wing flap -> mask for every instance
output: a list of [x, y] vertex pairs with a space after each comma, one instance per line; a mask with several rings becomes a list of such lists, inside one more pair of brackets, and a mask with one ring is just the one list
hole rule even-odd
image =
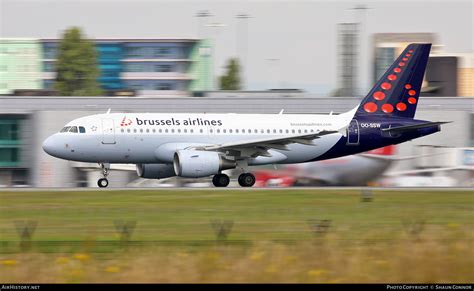
[[316, 145], [311, 141], [325, 135], [331, 134], [339, 132], [339, 130], [324, 130], [317, 133], [306, 134], [302, 135], [293, 135], [275, 138], [271, 138], [251, 140], [244, 141], [234, 142], [212, 145], [203, 147], [204, 150], [210, 150], [208, 151], [216, 150], [257, 147], [261, 147], [278, 149], [287, 150], [286, 145], [292, 143], [298, 143], [308, 145]]

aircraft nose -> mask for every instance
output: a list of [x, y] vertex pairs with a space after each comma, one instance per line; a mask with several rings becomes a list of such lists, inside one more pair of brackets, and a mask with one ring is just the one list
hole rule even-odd
[[50, 155], [54, 155], [57, 150], [57, 146], [56, 144], [54, 135], [53, 135], [51, 136], [50, 136], [43, 142], [42, 147], [44, 151]]

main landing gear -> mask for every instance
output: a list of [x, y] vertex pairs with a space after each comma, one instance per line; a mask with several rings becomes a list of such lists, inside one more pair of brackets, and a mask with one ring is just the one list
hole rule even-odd
[[251, 187], [255, 184], [256, 180], [255, 176], [251, 173], [241, 173], [243, 174], [239, 175], [238, 180], [239, 185], [243, 187]]
[[109, 175], [110, 165], [109, 163], [100, 163], [100, 164], [104, 178], [99, 179], [97, 183], [98, 185], [98, 187], [102, 188], [107, 187], [109, 183], [107, 177]]
[[[255, 184], [256, 180], [255, 176], [253, 174], [249, 173], [244, 173], [240, 175], [239, 174], [238, 181], [239, 185], [243, 187], [251, 187]], [[214, 186], [217, 187], [226, 187], [229, 185], [230, 179], [227, 174], [217, 174], [213, 177], [212, 181]]]
[[215, 174], [212, 180], [214, 186], [217, 187], [226, 187], [229, 185], [230, 181], [230, 179], [228, 175], [224, 174]]

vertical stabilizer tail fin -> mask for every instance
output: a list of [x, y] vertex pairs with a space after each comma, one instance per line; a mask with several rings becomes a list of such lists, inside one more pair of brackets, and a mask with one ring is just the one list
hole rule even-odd
[[396, 116], [408, 118], [414, 118], [425, 71], [431, 47], [431, 44], [410, 44], [405, 49], [370, 91], [368, 95], [361, 102], [357, 110], [356, 115], [364, 115], [379, 114], [389, 116]]

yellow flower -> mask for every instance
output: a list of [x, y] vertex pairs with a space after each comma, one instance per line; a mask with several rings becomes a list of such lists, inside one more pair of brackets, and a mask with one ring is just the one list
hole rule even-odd
[[188, 253], [184, 252], [178, 252], [177, 255], [177, 257], [184, 258], [188, 257], [190, 255]]
[[309, 276], [316, 277], [322, 276], [328, 273], [328, 271], [323, 269], [311, 269], [313, 270], [309, 270], [308, 273]]
[[56, 259], [56, 263], [61, 264], [65, 264], [69, 262], [69, 258], [65, 257], [59, 257]]
[[120, 272], [120, 267], [116, 266], [110, 266], [106, 268], [105, 267], [105, 272], [112, 273], [116, 273]]
[[266, 273], [275, 273], [279, 270], [275, 267], [277, 266], [271, 265], [269, 265], [265, 270]]
[[256, 252], [252, 254], [251, 253], [250, 259], [253, 261], [257, 261], [261, 260], [262, 256], [263, 258], [264, 253], [262, 252]]
[[81, 269], [75, 269], [71, 271], [70, 274], [71, 276], [76, 277], [82, 277], [84, 275], [84, 271]]
[[76, 254], [74, 254], [73, 258], [83, 262], [89, 260], [90, 256], [88, 254], [78, 253]]
[[388, 261], [384, 260], [376, 260], [375, 263], [376, 264], [380, 266], [386, 266], [388, 265]]
[[447, 226], [448, 228], [453, 229], [458, 229], [460, 225], [457, 223], [448, 223]]
[[3, 265], [8, 266], [13, 266], [17, 264], [17, 261], [15, 260], [3, 260], [2, 263]]

